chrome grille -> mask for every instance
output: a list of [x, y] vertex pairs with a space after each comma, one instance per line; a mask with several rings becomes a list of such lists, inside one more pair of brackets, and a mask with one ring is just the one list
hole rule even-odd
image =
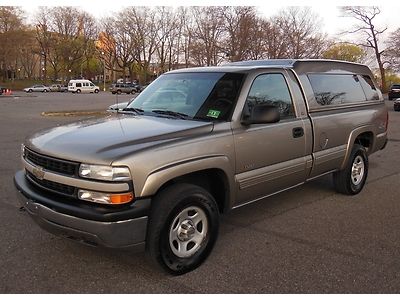
[[76, 175], [79, 167], [79, 163], [58, 159], [48, 156], [37, 153], [25, 147], [25, 159], [37, 166], [39, 166], [47, 170], [71, 176]]

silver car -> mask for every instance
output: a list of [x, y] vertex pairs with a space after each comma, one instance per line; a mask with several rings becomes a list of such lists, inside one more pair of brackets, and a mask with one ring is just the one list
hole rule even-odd
[[47, 86], [43, 85], [33, 85], [33, 86], [26, 88], [23, 89], [24, 91], [28, 93], [35, 92], [49, 92], [50, 90], [51, 89]]

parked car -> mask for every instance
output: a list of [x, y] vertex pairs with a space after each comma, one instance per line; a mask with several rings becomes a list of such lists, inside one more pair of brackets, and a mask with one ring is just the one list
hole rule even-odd
[[6, 89], [0, 86], [0, 95], [4, 94], [3, 93], [3, 89], [4, 90]]
[[68, 87], [60, 84], [52, 84], [49, 88], [51, 92], [66, 92], [68, 91]]
[[35, 92], [49, 92], [50, 90], [51, 89], [47, 86], [43, 85], [33, 85], [33, 86], [26, 88], [23, 89], [24, 91], [28, 93]]
[[[14, 183], [20, 197], [20, 203], [39, 225], [49, 231], [87, 244], [121, 248], [132, 247], [145, 248], [154, 262], [171, 274], [178, 275], [191, 271], [201, 265], [211, 252], [217, 239], [221, 214], [298, 186], [326, 174], [333, 174], [333, 185], [337, 192], [351, 196], [361, 192], [367, 180], [369, 164], [368, 156], [384, 148], [387, 142], [388, 110], [370, 69], [365, 65], [327, 60], [266, 60], [233, 63], [218, 67], [191, 68], [167, 72], [156, 79], [119, 114], [74, 123], [42, 131], [27, 138], [22, 146], [23, 169], [14, 174]], [[24, 235], [18, 241], [24, 245]]]
[[395, 99], [400, 98], [400, 84], [393, 84], [390, 89], [388, 93], [388, 97], [390, 101], [391, 100]]
[[400, 98], [398, 98], [394, 101], [393, 105], [394, 111], [400, 111]]
[[113, 94], [119, 94], [124, 93], [129, 94], [133, 94], [139, 91], [140, 88], [138, 84], [130, 83], [113, 83], [110, 87], [110, 92]]
[[68, 91], [69, 91], [73, 93], [98, 93], [100, 90], [100, 88], [92, 83], [90, 80], [80, 79], [76, 79], [78, 80], [70, 80], [68, 84]]

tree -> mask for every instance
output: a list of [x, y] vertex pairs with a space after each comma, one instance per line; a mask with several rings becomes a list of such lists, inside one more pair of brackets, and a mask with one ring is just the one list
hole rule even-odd
[[381, 36], [387, 29], [387, 27], [380, 29], [377, 28], [374, 23], [376, 18], [381, 12], [379, 8], [375, 6], [370, 7], [366, 6], [346, 6], [342, 8], [345, 15], [355, 18], [358, 22], [358, 24], [354, 30], [349, 31], [349, 33], [359, 33], [365, 38], [365, 42], [361, 42], [359, 45], [373, 50], [375, 55], [376, 60], [379, 68], [381, 80], [381, 87], [383, 91], [386, 91], [386, 85], [384, 63], [382, 57], [384, 50], [380, 50], [379, 40]]
[[15, 78], [15, 72], [16, 74], [19, 58], [19, 48], [23, 45], [24, 41], [21, 36], [21, 32], [25, 31], [25, 27], [23, 23], [23, 14], [20, 8], [12, 6], [0, 6], [0, 73], [1, 78], [3, 79]]
[[279, 55], [273, 54], [273, 58], [320, 58], [327, 44], [325, 35], [320, 32], [320, 27], [321, 27], [319, 18], [311, 12], [310, 8], [306, 7], [290, 7], [283, 10], [276, 16], [271, 19], [271, 23], [276, 27], [271, 31], [276, 35], [274, 40], [278, 41], [278, 45]]
[[257, 25], [257, 19], [255, 7], [243, 6], [228, 6], [222, 8], [222, 17], [224, 22], [225, 34], [226, 36], [223, 42], [224, 50], [229, 58], [230, 61], [236, 61], [245, 60], [250, 58], [250, 47], [252, 39], [254, 38], [252, 34]]
[[44, 78], [47, 78], [47, 63], [50, 63], [54, 80], [59, 78], [60, 73], [65, 77], [70, 76], [70, 69], [75, 75], [80, 74], [82, 77], [83, 64], [90, 59], [89, 55], [94, 55], [94, 41], [97, 36], [97, 27], [95, 19], [92, 16], [73, 7], [53, 7], [51, 8], [41, 7], [35, 19], [37, 39], [41, 49], [41, 55], [43, 59]]
[[360, 47], [359, 46], [347, 43], [337, 43], [339, 44], [334, 44], [327, 50], [323, 53], [323, 58], [330, 59], [347, 61], [352, 62], [362, 63], [366, 55], [366, 52]]
[[390, 68], [395, 71], [400, 72], [400, 28], [398, 28], [398, 29], [391, 33], [388, 39], [387, 40], [386, 45], [387, 47], [384, 53], [385, 58], [388, 63]]
[[196, 65], [204, 66], [218, 65], [222, 60], [226, 58], [226, 53], [224, 53], [222, 46], [223, 31], [224, 31], [222, 15], [222, 7], [210, 6], [208, 7], [191, 7], [191, 16], [193, 19], [193, 25], [190, 29], [191, 43], [191, 47], [190, 51]]

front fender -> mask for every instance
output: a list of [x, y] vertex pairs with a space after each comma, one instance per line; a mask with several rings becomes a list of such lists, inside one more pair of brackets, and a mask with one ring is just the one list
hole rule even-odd
[[230, 194], [229, 207], [234, 201], [235, 196], [234, 189], [234, 172], [233, 167], [227, 156], [216, 156], [200, 157], [169, 165], [154, 171], [147, 177], [140, 193], [140, 197], [148, 197], [156, 194], [163, 185], [169, 181], [178, 177], [201, 171], [204, 171], [210, 169], [216, 169], [221, 170], [225, 174], [228, 181]]

